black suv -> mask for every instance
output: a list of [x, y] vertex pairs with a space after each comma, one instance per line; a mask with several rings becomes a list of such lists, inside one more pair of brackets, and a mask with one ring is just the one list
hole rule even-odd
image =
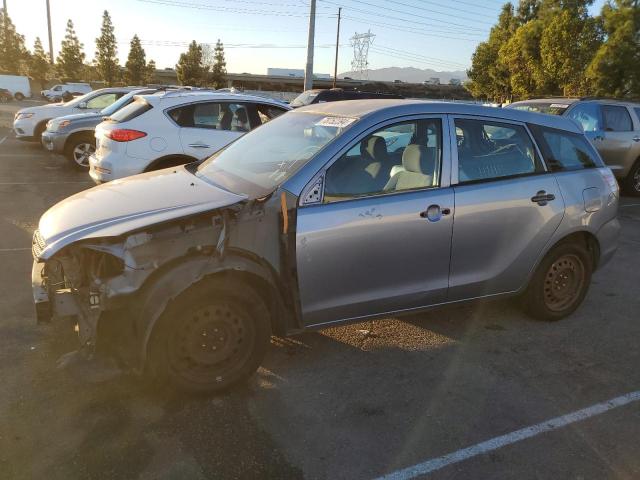
[[347, 100], [376, 99], [400, 99], [405, 98], [399, 95], [373, 92], [365, 92], [354, 90], [346, 90], [339, 88], [331, 89], [319, 89], [307, 90], [294, 99], [290, 105], [295, 108], [312, 104], [319, 103]]

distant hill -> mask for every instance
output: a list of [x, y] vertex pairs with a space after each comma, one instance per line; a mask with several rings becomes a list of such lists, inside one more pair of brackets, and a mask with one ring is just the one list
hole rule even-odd
[[[464, 81], [468, 79], [465, 71], [437, 71], [430, 69], [420, 69], [412, 67], [389, 67], [387, 68], [373, 69], [367, 70], [369, 80], [380, 81], [387, 81], [391, 82], [395, 80], [399, 80], [410, 83], [420, 83], [433, 77], [439, 77], [442, 84], [449, 83], [451, 78], [456, 78]], [[338, 74], [338, 78], [350, 77], [354, 79], [359, 79], [359, 73], [353, 72], [347, 72]]]

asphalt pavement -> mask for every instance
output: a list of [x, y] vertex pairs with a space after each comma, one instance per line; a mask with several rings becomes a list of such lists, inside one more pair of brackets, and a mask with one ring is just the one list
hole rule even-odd
[[[31, 237], [40, 215], [58, 200], [91, 186], [87, 174], [73, 170], [64, 158], [44, 152], [37, 144], [20, 143], [0, 128], [0, 370], [0, 479], [138, 479], [145, 480], [241, 478], [314, 479], [367, 479], [392, 474], [391, 478], [476, 479], [640, 479], [640, 280], [640, 199], [623, 198], [620, 217], [623, 228], [620, 248], [612, 262], [594, 275], [592, 287], [583, 305], [573, 316], [558, 323], [536, 322], [523, 315], [512, 300], [445, 309], [418, 315], [333, 328], [288, 339], [274, 338], [264, 365], [248, 384], [218, 397], [192, 398], [169, 393], [134, 375], [93, 385], [55, 368], [58, 356], [77, 347], [69, 325], [36, 326], [30, 286]], [[528, 437], [518, 432], [532, 425]]]

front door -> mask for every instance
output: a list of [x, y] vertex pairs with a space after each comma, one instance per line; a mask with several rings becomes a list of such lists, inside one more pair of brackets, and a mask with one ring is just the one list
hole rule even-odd
[[452, 244], [449, 301], [456, 301], [514, 291], [522, 286], [540, 254], [559, 225], [564, 213], [564, 204], [556, 180], [552, 174], [546, 173], [526, 128], [522, 125], [469, 118], [456, 118], [458, 185], [454, 187], [456, 209]]
[[605, 162], [614, 169], [628, 169], [636, 160], [635, 142], [633, 139], [637, 136], [637, 132], [634, 132], [633, 123], [629, 111], [625, 106], [617, 105], [602, 105], [602, 111], [604, 130], [600, 139], [594, 143]]
[[[324, 172], [324, 194], [318, 204], [301, 206], [298, 210], [296, 252], [302, 314], [305, 325], [315, 325], [409, 309], [440, 303], [446, 300], [453, 216], [453, 192], [449, 185], [448, 173], [443, 176], [443, 163], [447, 163], [444, 171], [448, 172], [449, 141], [443, 133], [443, 118], [426, 118], [391, 124], [361, 138]], [[405, 144], [397, 143], [405, 137], [410, 138]]]

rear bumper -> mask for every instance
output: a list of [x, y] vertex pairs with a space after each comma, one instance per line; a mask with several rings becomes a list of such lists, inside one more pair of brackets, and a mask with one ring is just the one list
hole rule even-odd
[[603, 225], [596, 234], [600, 247], [600, 256], [598, 266], [597, 268], [600, 268], [607, 264], [613, 257], [618, 248], [618, 244], [621, 227], [620, 223], [617, 217], [616, 217]]
[[54, 132], [45, 131], [42, 135], [41, 142], [44, 148], [50, 151], [57, 153], [63, 153], [65, 144], [66, 143], [67, 135]]

